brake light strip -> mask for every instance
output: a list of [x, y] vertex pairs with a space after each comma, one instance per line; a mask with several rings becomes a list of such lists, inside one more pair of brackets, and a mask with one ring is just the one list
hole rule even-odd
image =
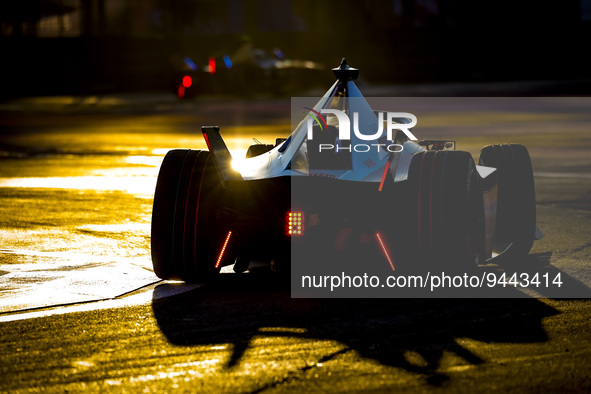
[[376, 232], [376, 236], [383, 252], [389, 264], [393, 271], [395, 271], [395, 267], [393, 261], [390, 256], [384, 243], [380, 234]]
[[229, 231], [226, 238], [221, 250], [218, 258], [216, 262], [215, 267], [216, 269], [219, 268], [222, 258], [228, 244], [232, 231]]

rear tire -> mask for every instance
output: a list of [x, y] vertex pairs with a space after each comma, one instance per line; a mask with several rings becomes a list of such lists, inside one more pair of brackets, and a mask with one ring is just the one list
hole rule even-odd
[[[223, 192], [221, 179], [215, 165], [213, 156], [207, 151], [191, 150], [172, 150], [166, 155], [160, 169], [155, 192], [152, 219], [152, 260], [155, 273], [159, 278], [197, 282], [206, 282], [219, 272], [222, 261], [218, 262], [218, 258], [227, 236], [229, 230], [220, 219], [218, 206]], [[226, 258], [231, 254], [225, 253]]]
[[416, 153], [412, 158], [408, 176], [410, 215], [410, 244], [414, 252], [413, 259], [418, 261], [423, 268], [438, 268], [446, 271], [453, 270], [466, 271], [475, 267], [484, 257], [484, 213], [481, 187], [474, 161], [468, 152], [454, 151], [424, 151]]
[[[525, 146], [516, 144], [488, 145], [481, 150], [479, 164], [485, 166], [497, 168], [498, 185], [497, 200], [497, 215], [495, 237], [495, 244], [509, 245], [502, 254], [506, 257], [515, 257], [527, 255], [532, 247], [535, 238], [536, 222], [535, 190], [533, 172], [530, 156]], [[503, 252], [503, 250], [496, 250], [496, 252]]]

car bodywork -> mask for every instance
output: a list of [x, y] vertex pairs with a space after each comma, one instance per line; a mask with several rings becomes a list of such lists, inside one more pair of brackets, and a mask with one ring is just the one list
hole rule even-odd
[[[252, 146], [246, 159], [233, 159], [217, 126], [203, 126], [202, 131], [214, 164], [219, 189], [215, 203], [205, 208], [215, 212], [211, 225], [217, 232], [208, 261], [198, 263], [198, 247], [194, 247], [194, 264], [214, 265], [215, 271], [224, 265], [235, 264], [235, 271], [245, 271], [253, 260], [272, 262], [276, 268], [295, 264], [294, 246], [309, 242], [314, 248], [321, 244], [342, 251], [352, 237], [345, 234], [371, 234], [393, 270], [392, 256], [413, 266], [413, 260], [432, 261], [442, 257], [452, 264], [464, 259], [468, 265], [485, 263], [516, 250], [522, 255], [541, 234], [535, 225], [535, 201], [531, 163], [525, 147], [514, 145], [497, 145], [484, 148], [479, 165], [475, 165], [469, 153], [455, 151], [455, 142], [444, 140], [416, 140], [410, 129], [414, 115], [397, 113], [387, 118], [396, 128], [394, 133], [381, 114], [370, 107], [355, 84], [358, 70], [349, 67], [344, 59], [341, 65], [333, 71], [338, 79], [295, 128], [288, 139], [278, 139], [276, 145]], [[337, 108], [343, 113], [356, 116], [351, 127], [362, 131], [350, 133], [350, 141], [340, 139], [336, 132], [340, 120], [329, 112]], [[518, 201], [520, 184], [529, 185], [520, 193], [528, 196], [526, 201], [519, 201], [499, 213], [499, 198]], [[200, 278], [178, 274], [160, 276], [194, 280]], [[160, 254], [154, 267], [162, 273], [163, 258]], [[189, 192], [185, 205], [201, 203], [191, 200]], [[184, 221], [193, 221], [193, 215], [184, 213]], [[489, 164], [503, 161], [501, 170]], [[315, 118], [323, 112], [330, 114], [324, 119]], [[373, 133], [371, 142], [367, 130]], [[529, 212], [520, 217], [520, 211]]]

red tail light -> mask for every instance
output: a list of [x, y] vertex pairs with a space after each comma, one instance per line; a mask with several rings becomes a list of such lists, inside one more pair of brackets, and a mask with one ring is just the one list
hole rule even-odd
[[391, 160], [389, 159], [384, 169], [378, 191], [382, 191], [386, 178], [391, 162]]
[[227, 246], [231, 235], [233, 231], [229, 231], [226, 238], [221, 250], [218, 258], [216, 262], [215, 267], [216, 269], [219, 268], [220, 264]]
[[381, 235], [378, 233], [376, 233], [376, 238], [377, 236], [378, 241], [383, 252], [392, 270], [395, 271], [394, 263], [389, 254], [385, 244], [382, 239]]
[[211, 152], [213, 151], [210, 143], [209, 138], [206, 132], [203, 132], [203, 135], [207, 146], [209, 151]]
[[302, 236], [304, 233], [304, 224], [305, 220], [304, 213], [300, 211], [294, 211], [292, 212], [287, 212], [286, 219], [286, 234], [292, 236]]

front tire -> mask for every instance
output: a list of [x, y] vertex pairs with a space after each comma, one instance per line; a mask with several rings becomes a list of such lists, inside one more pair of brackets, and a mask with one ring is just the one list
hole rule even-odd
[[496, 167], [498, 180], [497, 205], [497, 215], [495, 237], [495, 252], [500, 253], [509, 258], [526, 256], [529, 252], [535, 239], [536, 221], [535, 190], [533, 172], [530, 156], [525, 146], [517, 144], [488, 145], [481, 150], [479, 162], [482, 166]]

